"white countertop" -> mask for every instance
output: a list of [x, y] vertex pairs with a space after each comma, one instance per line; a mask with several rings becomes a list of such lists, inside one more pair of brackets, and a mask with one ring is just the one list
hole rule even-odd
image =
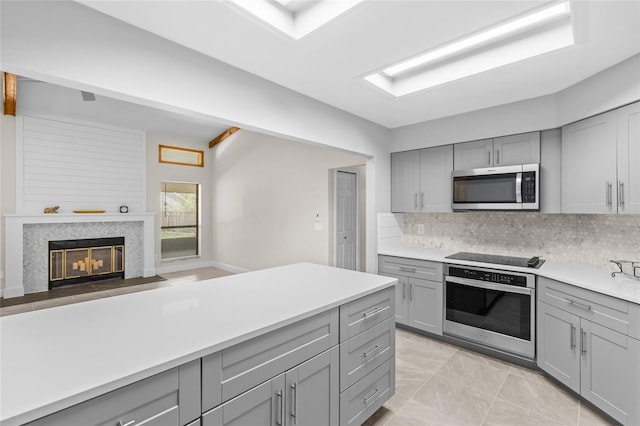
[[410, 247], [396, 245], [379, 249], [378, 254], [385, 255], [426, 260], [448, 263], [530, 273], [562, 282], [635, 303], [640, 304], [640, 281], [619, 275], [611, 276], [612, 270], [574, 263], [547, 260], [539, 269], [498, 265], [476, 262], [447, 259], [445, 258], [455, 252], [434, 249]]
[[306, 263], [292, 265], [209, 280], [19, 314], [0, 318], [0, 424], [6, 426], [22, 424], [230, 346], [395, 284], [395, 279]]

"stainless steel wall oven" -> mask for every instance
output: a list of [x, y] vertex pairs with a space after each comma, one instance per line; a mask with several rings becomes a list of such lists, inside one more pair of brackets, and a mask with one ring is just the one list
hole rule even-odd
[[444, 288], [445, 296], [444, 305], [445, 315], [443, 327], [445, 334], [472, 342], [476, 344], [532, 360], [535, 358], [535, 275], [524, 273], [449, 264], [445, 266]]

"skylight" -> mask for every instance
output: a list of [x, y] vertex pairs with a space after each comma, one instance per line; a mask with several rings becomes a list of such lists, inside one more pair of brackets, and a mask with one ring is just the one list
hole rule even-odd
[[364, 0], [343, 0], [339, 1], [331, 0], [229, 0], [281, 32], [296, 40], [301, 38], [324, 25], [358, 4]]
[[571, 24], [570, 3], [566, 1], [527, 14], [424, 53], [397, 64], [392, 65], [365, 77], [367, 81], [395, 96], [401, 96], [493, 69], [568, 46], [573, 45], [573, 29]]

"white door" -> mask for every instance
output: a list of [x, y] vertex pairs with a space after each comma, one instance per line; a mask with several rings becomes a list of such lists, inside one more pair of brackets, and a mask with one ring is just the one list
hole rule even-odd
[[357, 270], [357, 245], [356, 241], [357, 235], [357, 175], [354, 173], [338, 171], [336, 176], [336, 267], [353, 270]]

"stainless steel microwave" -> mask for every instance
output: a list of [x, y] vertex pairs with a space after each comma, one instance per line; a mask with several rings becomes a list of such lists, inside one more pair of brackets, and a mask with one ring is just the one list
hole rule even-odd
[[457, 170], [452, 172], [452, 207], [453, 211], [476, 210], [516, 210], [539, 211], [540, 207], [540, 194], [539, 187], [540, 173], [539, 164], [520, 165], [464, 170]]

